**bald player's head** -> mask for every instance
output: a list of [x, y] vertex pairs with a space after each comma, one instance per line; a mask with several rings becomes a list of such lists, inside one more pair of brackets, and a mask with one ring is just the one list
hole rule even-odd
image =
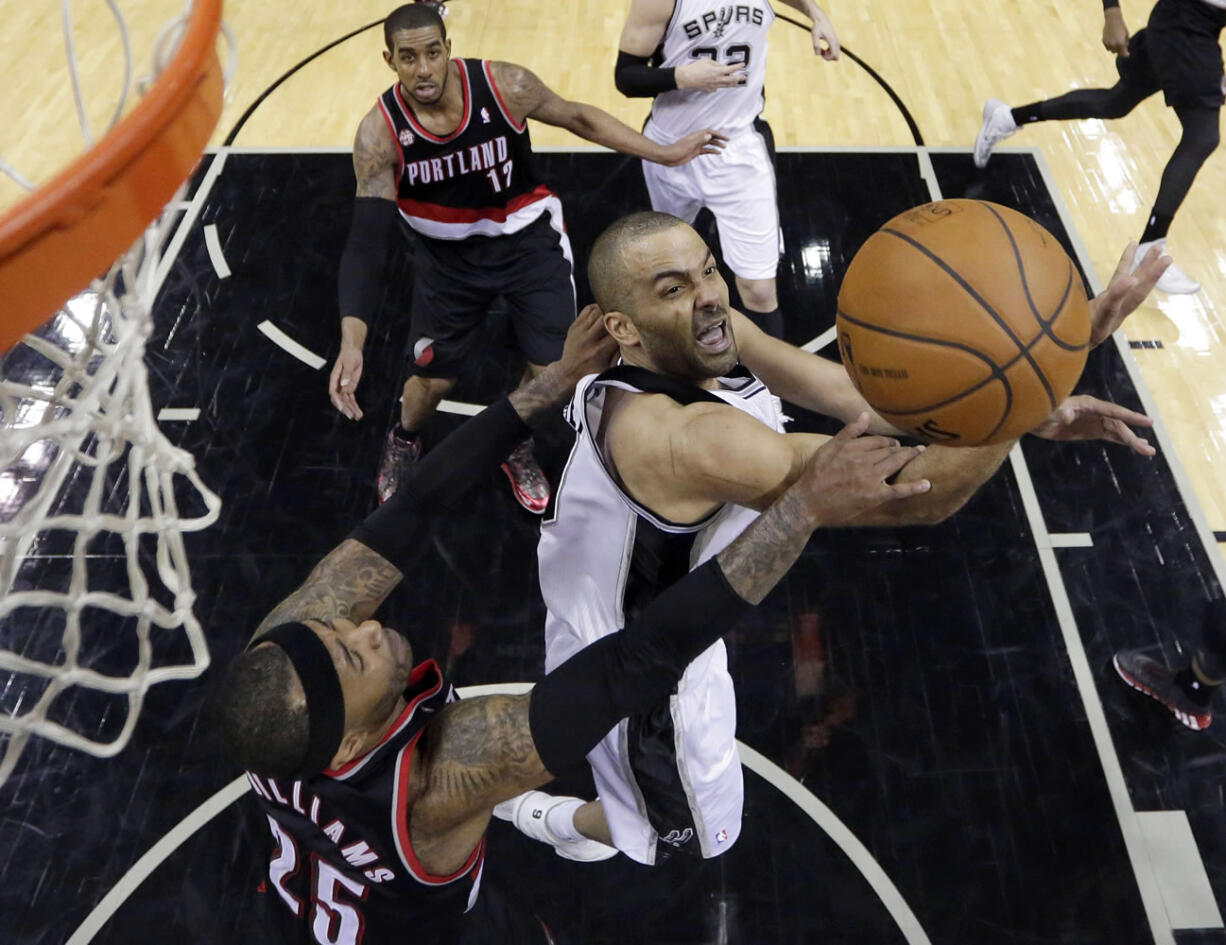
[[620, 218], [603, 231], [594, 244], [588, 261], [588, 278], [595, 301], [604, 312], [619, 311], [634, 316], [633, 284], [637, 261], [628, 250], [645, 238], [677, 226], [687, 226], [682, 220], [669, 214], [653, 211], [642, 211]]

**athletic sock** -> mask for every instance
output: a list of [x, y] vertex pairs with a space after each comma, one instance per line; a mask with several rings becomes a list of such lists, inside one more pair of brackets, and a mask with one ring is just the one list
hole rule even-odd
[[574, 815], [585, 802], [576, 798], [558, 803], [547, 811], [545, 817], [545, 825], [551, 834], [561, 842], [572, 842], [588, 839], [575, 828]]
[[1155, 213], [1152, 213], [1140, 238], [1140, 243], [1147, 243], [1163, 239], [1166, 237], [1174, 215]]
[[773, 337], [783, 339], [783, 321], [780, 308], [776, 306], [771, 312], [761, 312], [748, 309], [744, 309], [744, 314], [748, 317], [761, 329]]
[[1011, 109], [1011, 114], [1015, 124], [1018, 126], [1043, 120], [1041, 112], [1042, 101], [1021, 106]]

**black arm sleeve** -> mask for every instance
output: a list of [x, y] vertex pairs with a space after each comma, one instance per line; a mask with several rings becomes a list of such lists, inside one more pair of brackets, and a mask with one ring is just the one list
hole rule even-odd
[[423, 531], [437, 517], [451, 510], [520, 442], [532, 432], [505, 397], [466, 422], [446, 437], [414, 467], [412, 478], [400, 485], [391, 498], [368, 516], [348, 535], [396, 565], [419, 546]]
[[390, 234], [395, 224], [397, 211], [395, 203], [384, 198], [356, 197], [350, 231], [340, 262], [338, 281], [338, 302], [341, 316], [352, 316], [369, 323], [377, 305]]
[[652, 709], [667, 700], [689, 663], [735, 625], [752, 607], [730, 587], [717, 561], [712, 559], [666, 590], [623, 631], [610, 634], [583, 649], [541, 680], [533, 689], [529, 710], [530, 727], [536, 750], [546, 768], [555, 775], [576, 764], [624, 717]]
[[1103, 6], [1104, 10], [1105, 10], [1119, 6], [1119, 0], [1103, 0]]
[[661, 92], [672, 90], [677, 88], [674, 68], [660, 68], [649, 65], [649, 57], [634, 56], [620, 49], [615, 67], [615, 85], [622, 94], [628, 97], [651, 97]]

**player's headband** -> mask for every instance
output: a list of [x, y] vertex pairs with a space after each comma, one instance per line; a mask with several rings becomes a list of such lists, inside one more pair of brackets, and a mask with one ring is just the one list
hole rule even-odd
[[330, 652], [320, 637], [308, 625], [292, 622], [278, 625], [258, 638], [254, 644], [269, 642], [275, 644], [287, 655], [305, 691], [309, 723], [308, 743], [296, 777], [301, 779], [317, 775], [327, 767], [339, 748], [344, 731], [345, 710], [341, 684]]

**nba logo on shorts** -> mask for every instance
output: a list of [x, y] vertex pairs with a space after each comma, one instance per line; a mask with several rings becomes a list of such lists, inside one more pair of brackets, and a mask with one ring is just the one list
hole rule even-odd
[[411, 131], [407, 129], [404, 129], [399, 132], [398, 137], [400, 144], [404, 147], [408, 147], [412, 145], [415, 139]]

